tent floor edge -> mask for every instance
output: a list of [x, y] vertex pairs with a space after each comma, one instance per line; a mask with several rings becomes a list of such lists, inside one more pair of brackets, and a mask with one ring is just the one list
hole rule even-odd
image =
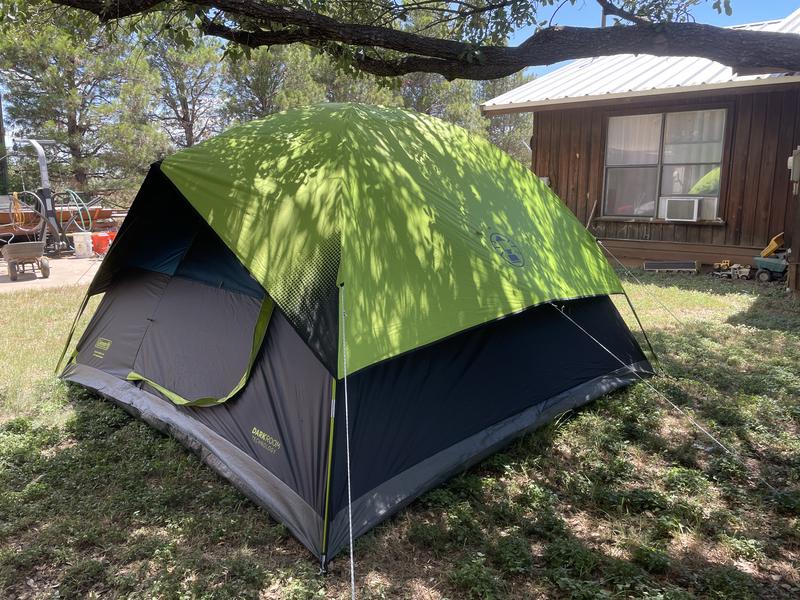
[[89, 388], [138, 419], [143, 421], [155, 429], [175, 439], [189, 450], [198, 455], [200, 459], [222, 478], [229, 482], [255, 504], [263, 509], [276, 521], [283, 524], [316, 558], [321, 558], [322, 517], [293, 490], [248, 455], [207, 427], [179, 410], [176, 406], [128, 382], [98, 369], [77, 363], [69, 363], [61, 375], [61, 379]]
[[[544, 425], [563, 412], [579, 407], [615, 390], [628, 386], [654, 374], [650, 363], [645, 359], [586, 382], [552, 397], [483, 430], [435, 454], [397, 475], [352, 502], [354, 534], [356, 538], [402, 509], [424, 493], [479, 462], [507, 445], [515, 439]], [[328, 530], [327, 561], [331, 560], [348, 545], [347, 509], [343, 508], [331, 519]]]

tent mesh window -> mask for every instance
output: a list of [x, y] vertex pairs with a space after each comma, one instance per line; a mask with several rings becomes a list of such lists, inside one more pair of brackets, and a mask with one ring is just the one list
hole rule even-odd
[[310, 254], [310, 261], [305, 267], [294, 270], [291, 277], [269, 291], [281, 311], [297, 332], [307, 343], [314, 353], [332, 374], [336, 373], [338, 358], [338, 296], [337, 279], [341, 255], [341, 233], [336, 231]]

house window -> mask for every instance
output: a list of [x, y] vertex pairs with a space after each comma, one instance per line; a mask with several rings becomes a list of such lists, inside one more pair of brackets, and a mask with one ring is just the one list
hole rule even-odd
[[640, 218], [666, 218], [669, 198], [698, 198], [697, 220], [715, 220], [718, 213], [720, 177], [726, 109], [709, 110], [649, 114], [613, 117], [609, 118], [605, 166], [605, 182], [604, 215]]

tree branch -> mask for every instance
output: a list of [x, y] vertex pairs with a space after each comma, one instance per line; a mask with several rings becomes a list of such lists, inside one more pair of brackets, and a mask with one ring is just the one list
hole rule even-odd
[[[633, 15], [637, 22], [633, 25], [601, 28], [549, 27], [538, 31], [517, 47], [474, 45], [466, 42], [427, 36], [386, 27], [345, 22], [305, 9], [253, 0], [187, 0], [199, 7], [217, 9], [221, 19], [207, 20], [200, 25], [205, 32], [250, 47], [295, 43], [303, 43], [346, 55], [345, 47], [353, 47], [354, 63], [363, 70], [377, 75], [394, 76], [415, 72], [439, 73], [449, 79], [492, 79], [506, 76], [530, 66], [550, 64], [571, 59], [618, 54], [649, 54], [659, 56], [699, 56], [728, 65], [753, 69], [782, 69], [789, 72], [800, 71], [800, 35], [738, 29], [728, 29], [694, 23], [648, 23]], [[56, 3], [87, 10], [106, 20], [152, 8], [157, 3], [152, 0], [115, 0], [113, 14], [106, 0], [52, 0]], [[243, 20], [270, 27], [271, 31], [240, 29], [227, 24]], [[394, 56], [379, 58], [361, 53], [362, 48], [377, 48], [390, 51]], [[619, 13], [620, 9], [605, 0], [597, 0], [602, 4], [609, 5]]]
[[648, 24], [652, 22], [649, 19], [639, 16], [613, 4], [610, 0], [596, 0], [603, 10], [608, 15], [615, 16], [633, 23], [640, 24]]
[[221, 23], [205, 18], [201, 20], [200, 29], [204, 34], [228, 40], [241, 45], [253, 48], [262, 46], [281, 45], [296, 43], [308, 43], [314, 40], [309, 37], [309, 32], [298, 29], [285, 29], [274, 31], [252, 31], [231, 28]]

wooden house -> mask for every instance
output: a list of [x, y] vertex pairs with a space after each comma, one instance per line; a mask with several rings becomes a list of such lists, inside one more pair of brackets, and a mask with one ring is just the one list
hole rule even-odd
[[[488, 115], [516, 112], [533, 112], [532, 170], [549, 184], [612, 253], [630, 263], [646, 260], [691, 260], [709, 264], [726, 259], [747, 264], [781, 231], [794, 251], [791, 261], [797, 263], [800, 250], [800, 216], [798, 197], [793, 195], [787, 161], [800, 142], [800, 73], [743, 73], [707, 59], [642, 55], [621, 55], [578, 60], [485, 103], [481, 108]], [[800, 8], [785, 19], [744, 25], [738, 27], [800, 34]]]

